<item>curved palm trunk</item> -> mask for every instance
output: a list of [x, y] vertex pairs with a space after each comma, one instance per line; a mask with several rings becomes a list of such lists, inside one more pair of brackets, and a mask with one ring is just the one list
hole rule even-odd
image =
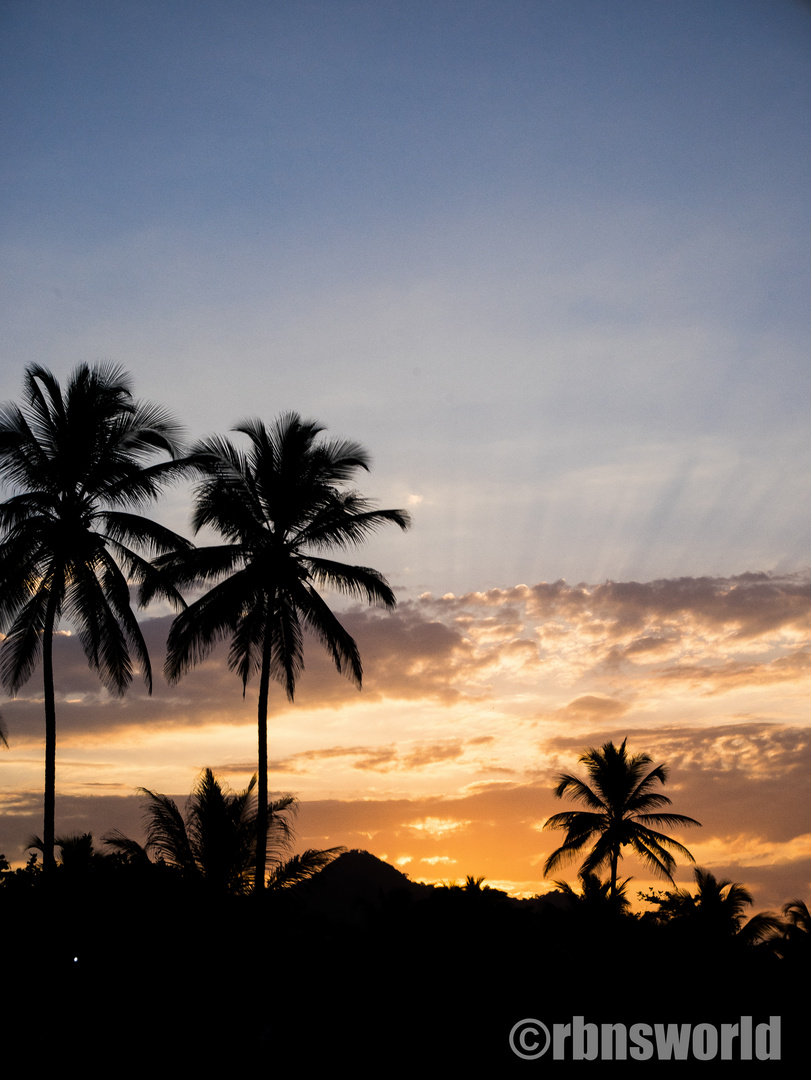
[[55, 770], [56, 736], [55, 695], [53, 667], [53, 633], [56, 609], [56, 593], [52, 592], [47, 605], [45, 624], [43, 630], [43, 660], [45, 723], [45, 777], [44, 800], [43, 845], [43, 865], [45, 873], [50, 873], [55, 869], [54, 848], [55, 822]]
[[258, 805], [256, 829], [256, 861], [254, 881], [254, 892], [258, 893], [264, 890], [266, 867], [268, 820], [268, 755], [267, 722], [269, 694], [271, 655], [271, 638], [268, 632], [264, 643], [259, 692], [258, 715]]

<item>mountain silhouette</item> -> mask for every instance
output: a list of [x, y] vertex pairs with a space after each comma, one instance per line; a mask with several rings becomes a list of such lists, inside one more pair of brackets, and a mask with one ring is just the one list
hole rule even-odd
[[404, 903], [421, 900], [431, 895], [433, 886], [411, 881], [405, 874], [367, 851], [355, 849], [344, 853], [298, 889], [299, 898], [310, 911], [327, 916], [337, 921], [352, 924], [364, 924], [374, 912], [399, 899]]

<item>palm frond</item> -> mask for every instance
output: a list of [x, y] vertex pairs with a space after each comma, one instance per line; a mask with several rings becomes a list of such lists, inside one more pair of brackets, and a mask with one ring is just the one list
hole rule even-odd
[[543, 875], [547, 876], [551, 871], [575, 858], [595, 835], [599, 835], [604, 827], [604, 815], [584, 812], [567, 812], [555, 815], [545, 822], [544, 829], [567, 829], [567, 834], [564, 843], [549, 856], [544, 865]]
[[676, 842], [652, 833], [648, 830], [632, 832], [629, 838], [628, 845], [645, 866], [656, 876], [673, 881], [673, 871], [676, 865], [675, 860], [668, 847], [673, 847], [692, 858], [686, 848]]
[[50, 462], [46, 449], [37, 439], [21, 409], [14, 404], [5, 404], [0, 409], [0, 473], [6, 482], [17, 488], [42, 487], [49, 482], [51, 473]]
[[695, 826], [700, 827], [701, 823], [696, 820], [684, 815], [668, 813], [664, 814], [654, 813], [644, 813], [633, 816], [635, 820], [641, 823], [650, 823], [656, 825], [691, 827]]
[[316, 636], [322, 645], [332, 658], [338, 672], [346, 675], [360, 689], [363, 671], [359, 650], [356, 643], [318, 593], [310, 587], [305, 587], [306, 603], [301, 605], [302, 614], [306, 625]]
[[783, 914], [788, 920], [792, 926], [805, 932], [811, 934], [811, 914], [805, 902], [801, 898], [796, 898], [784, 904], [782, 910]]
[[267, 598], [259, 594], [254, 605], [243, 610], [233, 630], [229, 648], [228, 659], [229, 669], [237, 674], [242, 681], [244, 697], [249, 679], [260, 670], [264, 653], [264, 647], [269, 631], [269, 623], [267, 611]]
[[588, 853], [581, 866], [581, 872], [585, 874], [595, 874], [605, 868], [610, 868], [615, 857], [616, 847], [615, 839], [611, 832], [603, 831], [598, 835], [593, 847]]
[[242, 611], [249, 610], [255, 595], [250, 575], [244, 571], [237, 571], [234, 575], [221, 582], [179, 614], [171, 625], [167, 643], [165, 673], [168, 681], [175, 682], [195, 665], [205, 659], [216, 644], [232, 633]]
[[293, 701], [297, 682], [304, 668], [303, 651], [303, 634], [298, 612], [295, 606], [289, 603], [277, 604], [269, 623], [269, 629], [271, 637], [271, 656], [270, 673], [272, 678], [283, 686], [288, 700]]
[[343, 846], [322, 850], [308, 849], [304, 852], [291, 858], [274, 868], [268, 876], [267, 889], [277, 890], [292, 887], [313, 877], [336, 858], [347, 850]]
[[126, 856], [136, 863], [146, 864], [151, 862], [147, 848], [143, 846], [136, 841], [129, 838], [119, 830], [112, 830], [102, 836], [102, 842], [115, 851]]
[[384, 577], [378, 572], [368, 567], [352, 566], [331, 560], [307, 556], [305, 560], [313, 584], [333, 589], [345, 595], [374, 605], [393, 609], [396, 605], [396, 597]]
[[207, 583], [217, 583], [227, 578], [236, 571], [245, 568], [250, 554], [244, 546], [236, 544], [227, 544], [214, 546], [194, 547], [167, 553], [153, 560], [152, 565], [162, 576], [176, 587], [195, 587]]
[[132, 681], [133, 669], [124, 629], [112, 610], [111, 603], [120, 608], [122, 604], [122, 596], [114, 597], [115, 591], [124, 590], [123, 604], [129, 605], [129, 592], [121, 574], [109, 575], [105, 583], [110, 592], [106, 593], [96, 573], [96, 565], [100, 572], [104, 566], [100, 552], [95, 565], [76, 561], [72, 568], [72, 579], [65, 598], [65, 615], [78, 625], [78, 638], [90, 665], [96, 669], [104, 686], [113, 693], [123, 695]]
[[605, 803], [591, 788], [577, 777], [565, 773], [558, 777], [558, 782], [553, 792], [556, 798], [561, 798], [568, 793], [571, 798], [595, 809], [605, 810]]
[[[296, 545], [309, 545], [317, 549], [341, 548], [360, 545], [383, 526], [391, 523], [396, 524], [405, 531], [410, 527], [411, 519], [407, 511], [396, 509], [373, 509], [374, 503], [350, 494], [336, 497], [302, 526], [295, 536]], [[353, 506], [353, 501], [359, 505]]]
[[131, 549], [135, 547], [149, 556], [154, 556], [190, 550], [193, 546], [191, 542], [169, 529], [142, 516], [120, 511], [106, 511], [98, 516], [98, 532], [100, 536], [113, 542], [117, 545], [120, 552], [128, 558], [134, 558], [134, 553]]
[[293, 796], [289, 794], [268, 801], [268, 825], [266, 846], [267, 858], [271, 863], [280, 863], [288, 852], [293, 842], [295, 834], [293, 824], [295, 817], [298, 812], [298, 800]]
[[168, 864], [193, 875], [199, 872], [185, 822], [175, 802], [169, 797], [145, 788], [138, 789], [146, 799], [144, 815], [147, 827], [147, 839], [146, 848], [153, 850]]
[[738, 931], [737, 937], [743, 944], [755, 945], [781, 935], [785, 929], [783, 921], [771, 911], [765, 911], [754, 914]]
[[[131, 651], [140, 667], [140, 672], [149, 694], [153, 688], [151, 664], [146, 643], [131, 606], [129, 585], [116, 561], [104, 550], [101, 554], [101, 560], [104, 567], [101, 582], [102, 593], [107, 598], [112, 618], [112, 622], [122, 630], [125, 641], [124, 649], [128, 656]], [[122, 670], [127, 666], [123, 659], [115, 659], [116, 670], [110, 670], [109, 678], [118, 681], [117, 670]], [[105, 656], [105, 663], [109, 664], [109, 660]]]
[[45, 587], [41, 587], [19, 611], [5, 637], [0, 652], [0, 678], [10, 694], [15, 695], [30, 677], [41, 655], [42, 638], [46, 622], [46, 614], [51, 592]]

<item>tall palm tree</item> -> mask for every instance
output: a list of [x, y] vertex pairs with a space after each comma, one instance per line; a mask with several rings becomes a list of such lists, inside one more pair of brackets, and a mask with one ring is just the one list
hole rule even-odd
[[[187, 879], [203, 884], [218, 895], [246, 893], [249, 889], [255, 863], [257, 803], [255, 774], [243, 792], [232, 792], [207, 767], [196, 781], [184, 819], [176, 803], [170, 797], [143, 788], [147, 834], [146, 844], [142, 846], [117, 831], [106, 834], [103, 843], [119, 852], [141, 861], [150, 861], [150, 854], [181, 871]], [[270, 802], [267, 809], [266, 855], [274, 865], [271, 881], [275, 887], [286, 887], [312, 876], [345, 849], [341, 848], [307, 852], [289, 859], [285, 858], [293, 837], [291, 819], [297, 809], [297, 802], [291, 795]]]
[[[180, 537], [134, 512], [153, 499], [184, 466], [176, 459], [178, 427], [163, 408], [133, 400], [127, 377], [119, 367], [81, 365], [74, 369], [64, 391], [51, 373], [38, 365], [27, 368], [24, 379], [25, 404], [0, 406], [0, 476], [16, 493], [0, 506], [0, 629], [7, 633], [0, 654], [0, 678], [12, 696], [27, 682], [41, 656], [43, 665], [46, 750], [43, 847], [45, 869], [54, 868], [56, 717], [52, 638], [63, 616], [74, 626], [89, 663], [112, 693], [123, 694], [133, 678], [132, 652], [151, 693], [151, 670], [146, 646], [131, 607], [129, 583], [140, 584], [150, 595], [163, 594], [182, 604], [179, 594], [163, 583], [148, 558], [189, 545]], [[168, 455], [169, 460], [150, 464], [155, 455]]]
[[338, 671], [361, 687], [362, 667], [358, 647], [318, 592], [322, 586], [392, 609], [396, 599], [384, 577], [373, 569], [336, 562], [321, 553], [357, 545], [383, 524], [394, 523], [407, 529], [410, 519], [404, 510], [382, 510], [347, 486], [359, 469], [369, 470], [368, 454], [354, 442], [320, 440], [323, 428], [290, 412], [268, 427], [253, 419], [234, 428], [249, 440], [246, 451], [224, 438], [212, 437], [199, 444], [190, 455], [202, 477], [197, 489], [193, 522], [194, 532], [208, 526], [218, 531], [227, 543], [169, 555], [155, 562], [180, 587], [212, 582], [213, 588], [178, 615], [170, 630], [165, 674], [172, 683], [208, 654], [217, 641], [230, 637], [229, 667], [241, 677], [244, 695], [249, 676], [259, 673], [258, 726], [258, 841], [254, 888], [264, 888], [267, 791], [267, 720], [270, 681], [280, 682], [291, 702], [303, 667], [303, 630], [311, 630], [330, 654]]
[[691, 818], [676, 814], [659, 812], [659, 808], [672, 802], [653, 787], [666, 782], [668, 772], [663, 764], [648, 770], [653, 760], [646, 754], [628, 756], [625, 739], [619, 748], [609, 741], [599, 750], [589, 747], [578, 760], [586, 767], [592, 785], [571, 774], [561, 774], [553, 794], [559, 799], [565, 795], [584, 804], [589, 810], [564, 812], [552, 816], [544, 824], [545, 829], [566, 830], [565, 842], [549, 856], [544, 866], [544, 876], [562, 864], [577, 856], [596, 837], [596, 841], [582, 864], [581, 874], [596, 872], [606, 864], [610, 870], [610, 894], [617, 895], [617, 869], [623, 847], [628, 846], [656, 875], [671, 879], [675, 863], [670, 848], [693, 862], [693, 857], [684, 846], [649, 826], [697, 826], [701, 824]]

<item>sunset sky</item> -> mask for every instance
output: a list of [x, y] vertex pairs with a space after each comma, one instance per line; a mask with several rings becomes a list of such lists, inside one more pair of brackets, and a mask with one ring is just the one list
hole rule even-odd
[[[358, 694], [312, 643], [293, 707], [278, 688], [270, 707], [271, 788], [300, 797], [299, 846], [365, 847], [422, 881], [479, 876], [521, 895], [543, 890], [542, 863], [561, 838], [539, 828], [558, 809], [550, 791], [587, 746], [622, 740], [669, 766], [673, 809], [704, 824], [679, 835], [701, 865], [750, 887], [760, 909], [808, 895], [811, 881], [811, 510], [811, 302], [811, 5], [794, 0], [311, 0], [71, 0], [5, 0], [0, 7], [0, 265], [0, 401], [20, 401], [24, 367], [42, 363], [64, 380], [78, 361], [115, 360], [131, 373], [136, 394], [170, 406], [193, 438], [293, 409], [368, 447], [374, 462], [363, 493], [413, 514], [412, 531], [386, 530], [351, 558], [384, 572], [400, 598], [396, 613], [370, 612], [332, 596], [364, 656], [364, 689]], [[204, 765], [243, 788], [255, 769], [256, 685], [243, 692], [219, 654], [172, 686], [110, 699], [88, 667], [74, 636], [57, 641], [57, 832], [140, 832], [139, 785], [183, 798]], [[28, 836], [42, 829], [43, 711], [40, 669], [15, 700], [1, 703], [11, 748], [0, 750], [0, 852], [19, 862]], [[170, 614], [156, 607], [142, 616], [155, 668], [161, 667]], [[154, 515], [188, 535], [189, 491], [174, 490]], [[637, 863], [626, 860], [634, 891], [655, 883]]]

